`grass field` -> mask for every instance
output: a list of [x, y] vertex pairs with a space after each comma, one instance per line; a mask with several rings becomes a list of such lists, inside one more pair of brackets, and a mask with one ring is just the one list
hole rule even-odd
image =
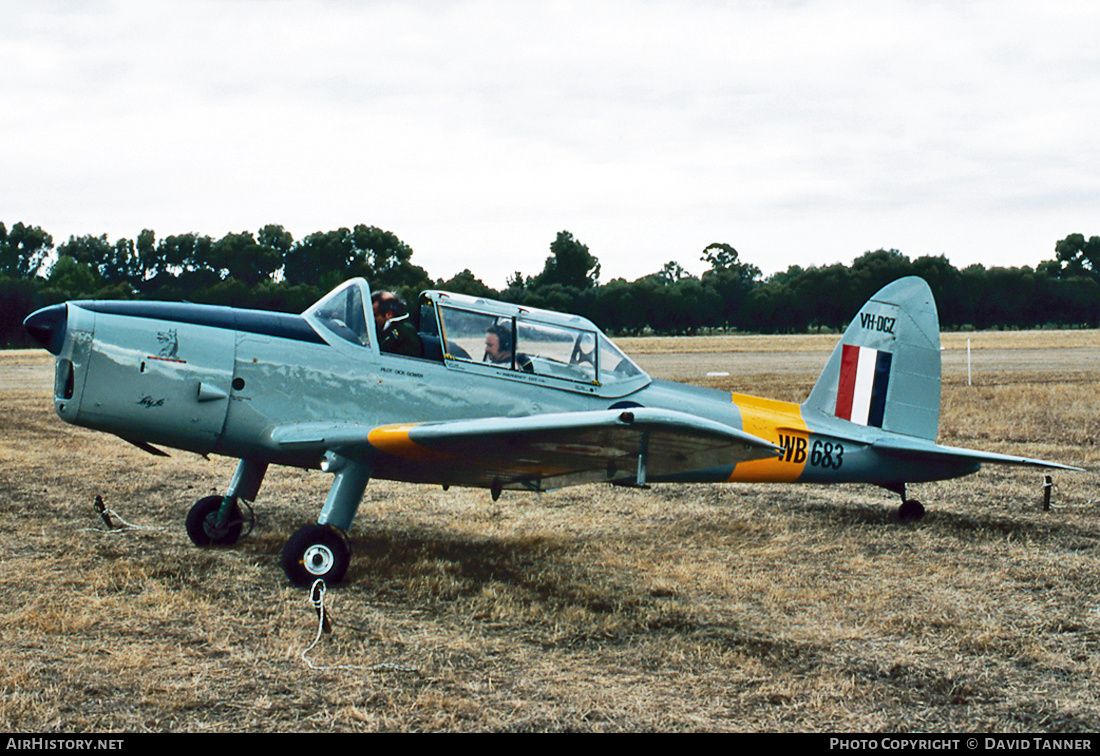
[[[51, 411], [49, 362], [43, 352], [0, 353], [0, 728], [6, 731], [671, 731], [1100, 731], [1100, 499], [1096, 440], [1100, 433], [1100, 333], [946, 335], [941, 442], [1061, 461], [1090, 469], [1055, 475], [1054, 510], [1042, 511], [1041, 473], [991, 467], [962, 480], [911, 487], [930, 512], [919, 524], [898, 524], [895, 496], [877, 488], [761, 485], [655, 486], [646, 492], [587, 486], [540, 495], [507, 492], [494, 504], [487, 492], [372, 482], [352, 533], [354, 554], [349, 579], [324, 597], [335, 630], [322, 636], [306, 591], [289, 586], [277, 562], [286, 537], [316, 516], [330, 480], [322, 473], [272, 469], [258, 499], [256, 529], [233, 550], [197, 550], [183, 532], [182, 519], [195, 498], [225, 489], [234, 461], [177, 453], [159, 460], [111, 437], [64, 425]], [[621, 345], [654, 375], [778, 398], [804, 399], [836, 337], [622, 340]], [[136, 528], [107, 532], [92, 508], [95, 495]], [[962, 359], [971, 338], [972, 386]]]

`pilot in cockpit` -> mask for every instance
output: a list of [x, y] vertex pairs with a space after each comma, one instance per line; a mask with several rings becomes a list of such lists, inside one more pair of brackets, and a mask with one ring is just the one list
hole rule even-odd
[[372, 305], [379, 336], [379, 344], [381, 351], [417, 357], [422, 356], [423, 347], [416, 329], [409, 320], [409, 315], [402, 300], [391, 292], [373, 292], [372, 297]]

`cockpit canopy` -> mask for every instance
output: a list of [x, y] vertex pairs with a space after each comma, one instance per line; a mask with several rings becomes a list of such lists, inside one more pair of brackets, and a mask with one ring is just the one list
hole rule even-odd
[[[416, 311], [411, 314], [424, 348], [419, 358], [443, 362], [452, 370], [555, 386], [563, 389], [611, 397], [625, 395], [651, 382], [649, 377], [590, 321], [582, 317], [432, 289], [421, 294]], [[363, 279], [354, 279], [339, 286], [303, 313], [309, 322], [346, 342], [375, 351], [377, 342], [368, 286]]]
[[421, 297], [421, 331], [431, 328], [425, 321], [426, 308], [434, 313], [445, 359], [450, 361], [488, 366], [494, 369], [548, 377], [591, 387], [607, 387], [648, 383], [648, 376], [605, 335], [585, 318], [479, 298], [438, 291], [427, 291]]

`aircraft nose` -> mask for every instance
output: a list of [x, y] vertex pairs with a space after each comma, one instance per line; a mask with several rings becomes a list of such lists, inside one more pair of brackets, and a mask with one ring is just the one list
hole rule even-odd
[[36, 310], [24, 320], [24, 326], [31, 337], [54, 355], [59, 355], [64, 342], [67, 322], [67, 306], [63, 304], [58, 304]]

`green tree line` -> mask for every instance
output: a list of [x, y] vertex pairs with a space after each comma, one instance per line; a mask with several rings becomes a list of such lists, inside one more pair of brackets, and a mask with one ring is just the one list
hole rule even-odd
[[0, 346], [28, 346], [21, 322], [33, 309], [69, 299], [149, 299], [183, 301], [299, 312], [344, 279], [362, 275], [374, 288], [394, 291], [411, 303], [423, 289], [436, 288], [584, 315], [612, 334], [688, 334], [718, 329], [771, 333], [843, 328], [865, 300], [880, 287], [901, 276], [916, 275], [928, 281], [936, 297], [942, 328], [1100, 327], [1100, 237], [1071, 234], [1055, 243], [1053, 258], [1032, 267], [1004, 268], [973, 265], [957, 270], [944, 256], [910, 258], [895, 249], [864, 252], [849, 265], [794, 266], [765, 278], [756, 266], [742, 262], [735, 247], [717, 241], [698, 252], [709, 268], [700, 276], [692, 276], [676, 260], [634, 281], [617, 278], [601, 283], [599, 259], [567, 230], [557, 233], [541, 271], [531, 276], [515, 271], [502, 290], [493, 290], [467, 268], [448, 279], [435, 279], [412, 262], [413, 250], [392, 232], [365, 225], [313, 233], [297, 240], [279, 224], [216, 238], [193, 233], [158, 238], [152, 230], [144, 230], [134, 239], [109, 240], [106, 235], [73, 237], [55, 247], [51, 235], [38, 226], [0, 224]]

